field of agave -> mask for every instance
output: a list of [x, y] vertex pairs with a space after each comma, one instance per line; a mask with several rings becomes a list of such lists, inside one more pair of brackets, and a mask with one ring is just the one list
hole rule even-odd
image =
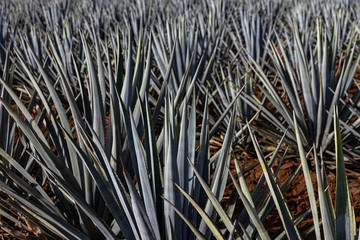
[[[358, 70], [360, 57], [360, 2], [348, 0], [331, 1], [321, 0], [192, 0], [92, 0], [73, 1], [69, 0], [1, 0], [0, 8], [0, 231], [4, 238], [13, 239], [284, 239], [360, 239], [353, 198], [359, 191], [350, 191], [347, 173], [360, 173], [360, 75]], [[290, 209], [285, 194], [301, 174], [306, 195], [300, 196], [310, 207], [295, 215]], [[284, 180], [278, 174], [285, 162], [298, 162], [295, 170]], [[250, 189], [247, 173], [256, 167], [259, 176], [256, 185]], [[269, 231], [269, 216], [275, 214], [279, 224], [278, 231]], [[250, 166], [237, 150], [254, 155], [253, 162]], [[328, 184], [329, 171], [336, 175], [335, 187]], [[306, 219], [311, 219], [310, 228], [299, 228]]]

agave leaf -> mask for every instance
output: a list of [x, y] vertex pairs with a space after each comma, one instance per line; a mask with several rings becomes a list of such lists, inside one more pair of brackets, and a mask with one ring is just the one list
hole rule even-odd
[[[266, 200], [264, 204], [260, 207], [259, 214], [259, 215], [263, 221], [267, 215], [270, 213], [274, 206], [274, 203], [270, 197], [270, 195]], [[282, 192], [285, 192], [293, 182], [296, 176], [297, 176], [301, 169], [301, 165], [299, 165], [293, 172], [289, 178], [286, 181], [281, 188], [280, 188]], [[267, 193], [268, 193], [268, 189], [267, 191], [265, 191], [263, 195], [260, 195], [259, 199], [263, 199], [265, 198]]]
[[81, 34], [81, 38], [82, 42], [85, 52], [85, 57], [88, 69], [89, 75], [89, 85], [91, 105], [92, 115], [92, 120], [91, 124], [102, 144], [104, 147], [105, 135], [105, 117], [104, 110], [102, 102], [102, 95], [98, 79], [97, 79], [95, 71], [95, 67], [93, 61], [92, 56], [90, 52], [89, 47], [83, 34]]
[[135, 107], [134, 108], [134, 118], [135, 122], [138, 127], [138, 133], [140, 133], [140, 123], [139, 125], [140, 119], [140, 113], [141, 113], [140, 109], [141, 103], [141, 99], [144, 99], [145, 95], [146, 95], [150, 85], [150, 77], [152, 61], [151, 60], [151, 47], [150, 49], [151, 43], [151, 39], [150, 37], [150, 41], [147, 45], [148, 49], [146, 60], [146, 64], [145, 69], [141, 69], [141, 70], [137, 68], [136, 71], [140, 71], [142, 72], [138, 75], [142, 74], [141, 86], [139, 91], [138, 96]]
[[[254, 209], [256, 209], [252, 198], [249, 190], [246, 183], [243, 173], [240, 168], [238, 164], [237, 160], [234, 160], [235, 167], [237, 172], [238, 184], [240, 185], [240, 189], [242, 189], [244, 195], [246, 196], [247, 200]], [[247, 210], [247, 208], [245, 208], [241, 214], [241, 219], [246, 219], [242, 221], [242, 225], [244, 225], [244, 221], [246, 225], [248, 225], [250, 220], [248, 217]], [[248, 231], [246, 231], [246, 234], [251, 234], [250, 232], [253, 231], [254, 229], [249, 224], [248, 228], [249, 226], [251, 229], [249, 233]], [[237, 191], [237, 188], [234, 189]], [[246, 214], [246, 218], [245, 216]], [[235, 180], [235, 177], [234, 178]]]
[[177, 152], [177, 168], [179, 172], [179, 185], [187, 192], [189, 192], [188, 185], [189, 178], [188, 173], [188, 169], [189, 167], [187, 159], [189, 158], [188, 150], [189, 146], [188, 147], [189, 141], [187, 132], [188, 126], [188, 114], [187, 112], [188, 110], [186, 105], [185, 104], [182, 111], [181, 122], [179, 137], [179, 144]]
[[329, 191], [324, 188], [324, 178], [326, 178], [325, 174], [322, 173], [324, 173], [324, 169], [320, 167], [316, 151], [316, 149], [314, 146], [314, 156], [316, 172], [318, 188], [319, 199], [321, 215], [322, 217], [322, 223], [324, 231], [324, 237], [326, 240], [335, 239], [335, 219], [332, 204], [328, 202], [328, 199], [326, 195], [326, 191]]
[[145, 142], [146, 158], [147, 156], [149, 170], [151, 171], [151, 182], [154, 201], [156, 205], [156, 209], [158, 220], [158, 224], [163, 227], [163, 216], [162, 218], [163, 211], [163, 207], [162, 203], [164, 202], [159, 199], [160, 195], [161, 197], [163, 187], [160, 170], [159, 158], [156, 146], [155, 135], [152, 119], [146, 95], [143, 104], [146, 107], [143, 107], [144, 114], [145, 138], [144, 144]]
[[[189, 182], [190, 181], [188, 160], [189, 156], [189, 138], [187, 130], [188, 130], [188, 112], [187, 104], [183, 106], [181, 120], [179, 121], [180, 125], [180, 129], [176, 161], [177, 161], [177, 167], [179, 179], [179, 184], [186, 192], [191, 193]], [[183, 212], [186, 217], [188, 217], [188, 204], [184, 203], [183, 196], [180, 196], [181, 203]], [[183, 233], [185, 237], [187, 234], [186, 229]], [[181, 225], [176, 227], [181, 228]], [[185, 98], [183, 102], [187, 101]]]
[[[13, 135], [9, 135], [10, 126], [9, 115], [5, 110], [3, 106], [0, 106], [0, 127], [1, 125], [0, 141], [1, 147], [2, 147], [6, 150], [11, 149], [12, 151], [11, 140], [8, 138]], [[3, 68], [3, 72], [2, 79], [7, 83], [11, 85], [13, 81], [12, 79], [13, 79], [14, 68], [13, 66], [10, 72], [10, 64], [12, 64], [10, 60], [10, 52], [11, 54], [10, 48], [12, 48], [13, 42], [12, 40], [11, 42], [6, 50], [5, 62]], [[10, 103], [10, 97], [8, 92], [3, 88], [5, 87], [0, 87], [0, 97], [5, 101], [9, 103]]]
[[99, 39], [93, 23], [93, 21], [91, 25], [93, 38], [95, 44], [96, 56], [97, 69], [98, 73], [97, 77], [99, 84], [101, 96], [101, 103], [102, 109], [105, 109], [106, 107], [105, 98], [106, 100], [106, 83], [105, 79], [101, 53], [102, 53], [100, 48]]
[[[109, 86], [109, 95], [110, 106], [108, 118], [109, 118], [107, 134], [106, 145], [106, 153], [108, 158], [110, 158], [111, 164], [114, 169], [117, 169], [118, 163], [116, 162], [118, 158], [117, 154], [117, 150], [114, 150], [115, 146], [118, 147], [118, 144], [121, 145], [120, 138], [120, 130], [119, 132], [120, 127], [115, 127], [119, 125], [116, 123], [114, 127], [114, 121], [119, 121], [120, 117], [119, 102], [115, 92], [116, 90], [114, 71], [113, 71], [111, 62], [110, 57], [110, 52], [109, 47], [110, 46], [106, 45], [105, 50], [106, 60], [108, 63], [107, 69]], [[120, 146], [119, 149], [123, 149]]]
[[[194, 165], [195, 161], [196, 143], [196, 132], [197, 134], [196, 127], [196, 98], [195, 89], [193, 89], [193, 95], [191, 107], [189, 122], [188, 136], [189, 136], [188, 146], [189, 158], [190, 162]], [[191, 190], [192, 192], [194, 174], [192, 169], [189, 167], [188, 173], [188, 177], [189, 181], [188, 182], [188, 187], [189, 193], [188, 191], [189, 195]]]
[[118, 169], [119, 161], [120, 163], [121, 143], [120, 126], [118, 116], [117, 117], [115, 111], [114, 101], [112, 97], [110, 97], [110, 111], [109, 128], [109, 132], [112, 131], [111, 138], [112, 138], [110, 143], [109, 135], [107, 144], [111, 144], [110, 163], [110, 164], [115, 171]]
[[177, 93], [178, 89], [179, 89], [178, 84], [181, 80], [184, 73], [183, 59], [180, 48], [180, 42], [179, 44], [180, 38], [180, 33], [176, 32], [175, 49], [175, 62], [177, 77], [174, 78], [174, 89]]
[[312, 215], [314, 223], [316, 238], [319, 239], [321, 238], [320, 228], [319, 223], [319, 219], [316, 200], [310, 173], [306, 158], [303, 147], [301, 141], [297, 123], [296, 118], [294, 113], [294, 118], [295, 132], [297, 137], [298, 149], [301, 161], [301, 163], [304, 175], [306, 186], [309, 198], [310, 204], [312, 211]]
[[[184, 90], [187, 86], [188, 90], [187, 91], [191, 90], [199, 73], [200, 68], [199, 67], [204, 59], [204, 57], [202, 56], [199, 63], [197, 70], [195, 73], [195, 74], [191, 81], [190, 86], [189, 88], [187, 85], [188, 81], [187, 80], [189, 76], [192, 65], [190, 63], [188, 66], [185, 72], [182, 76], [180, 83], [180, 85], [175, 98], [175, 106], [180, 101], [180, 97], [183, 95], [184, 91]], [[191, 58], [191, 62], [195, 56], [195, 52], [196, 54], [195, 50], [192, 54]]]
[[[141, 236], [146, 236], [146, 238], [152, 239], [156, 239], [154, 232], [151, 225], [150, 219], [148, 218], [148, 214], [142, 214], [146, 211], [140, 198], [137, 193], [128, 173], [124, 173], [126, 182], [129, 189], [132, 203], [132, 207], [137, 224], [137, 227]], [[150, 215], [150, 217], [155, 217], [156, 219], [156, 215]], [[154, 213], [149, 213], [152, 214]]]
[[120, 35], [120, 30], [118, 26], [116, 29], [115, 38], [116, 36], [116, 44], [114, 40], [113, 45], [114, 46], [115, 46], [116, 52], [115, 57], [116, 55], [115, 68], [115, 77], [116, 87], [119, 92], [121, 89], [120, 85], [121, 87], [123, 84], [123, 61], [123, 56]]
[[191, 224], [191, 223], [173, 204], [167, 200], [168, 199], [163, 198], [169, 205], [173, 207], [176, 212], [183, 220], [188, 226], [194, 234], [195, 235], [197, 239], [205, 240], [206, 238], [200, 233], [196, 227]]
[[153, 115], [153, 123], [156, 123], [160, 112], [161, 107], [162, 108], [166, 94], [167, 87], [172, 68], [173, 61], [174, 61], [175, 50], [173, 47], [171, 54], [168, 66], [166, 69], [166, 73], [164, 79], [158, 99]]
[[[170, 99], [170, 97], [167, 97], [165, 107], [165, 143], [164, 154], [165, 158], [164, 179], [164, 189], [163, 196], [178, 208], [181, 204], [179, 197], [179, 193], [176, 189], [172, 181], [178, 182], [179, 177], [178, 172], [176, 160], [176, 147], [175, 116], [173, 103]], [[164, 205], [164, 216], [170, 220], [177, 227], [178, 221], [177, 216], [174, 211], [172, 207], [168, 205]], [[167, 234], [171, 234], [171, 229], [169, 223], [166, 223]], [[176, 232], [176, 236], [181, 236], [181, 233]], [[180, 227], [175, 230], [180, 231]]]
[[[132, 109], [135, 107], [137, 98], [137, 93], [138, 89], [141, 89], [141, 85], [146, 84], [147, 84], [147, 81], [143, 82], [140, 82], [146, 74], [144, 73], [144, 69], [145, 59], [144, 61], [145, 56], [143, 52], [146, 50], [143, 46], [142, 31], [140, 28], [139, 33], [137, 40], [137, 46], [134, 65], [133, 75], [131, 75], [131, 90], [132, 92], [130, 96], [131, 96], [128, 108], [130, 107]], [[131, 58], [132, 55], [127, 56]]]
[[211, 54], [211, 56], [205, 69], [201, 79], [200, 82], [202, 84], [204, 84], [206, 79], [208, 79], [210, 74], [211, 74], [212, 70], [215, 60], [215, 58], [218, 52], [217, 50], [221, 40], [221, 37], [218, 37], [216, 40], [213, 50]]
[[[279, 151], [280, 151], [282, 145], [285, 139], [287, 130], [285, 131], [276, 148], [272, 155], [272, 156], [269, 162], [269, 167], [272, 167], [273, 163], [274, 163]], [[258, 195], [261, 189], [265, 182], [265, 177], [264, 173], [263, 173], [258, 181], [257, 185], [256, 185], [254, 190], [253, 191], [251, 196], [255, 199]], [[280, 167], [281, 166], [277, 167], [280, 168]]]
[[[235, 125], [235, 109], [234, 107], [231, 116], [231, 120], [226, 132], [223, 145], [220, 151], [216, 166], [214, 175], [211, 186], [211, 190], [217, 199], [221, 202], [226, 186], [227, 178], [224, 176], [227, 176], [226, 166], [228, 166], [230, 161], [230, 155], [231, 147], [234, 135]], [[213, 205], [208, 201], [205, 208], [205, 212], [213, 219], [217, 216]], [[205, 223], [206, 222], [201, 222], [199, 230], [204, 233], [208, 230], [207, 229]]]
[[[298, 225], [310, 214], [312, 209], [310, 208], [308, 208], [305, 212], [301, 213], [300, 216], [297, 217], [294, 222], [296, 226]], [[282, 231], [275, 239], [277, 240], [284, 239], [284, 238], [286, 235], [286, 231]], [[314, 231], [315, 226], [311, 226], [311, 232]], [[302, 237], [304, 236], [304, 232], [302, 232]], [[321, 225], [321, 222], [320, 223]]]
[[267, 232], [258, 215], [255, 208], [254, 207], [252, 201], [250, 202], [247, 198], [251, 196], [246, 196], [244, 192], [242, 190], [239, 184], [236, 180], [232, 174], [230, 170], [229, 169], [229, 173], [231, 178], [232, 179], [238, 193], [248, 213], [260, 236], [262, 240], [263, 239], [270, 239], [270, 237]]
[[194, 207], [200, 215], [201, 216], [203, 220], [209, 228], [215, 238], [221, 240], [219, 239], [224, 239], [222, 235], [219, 231], [217, 227], [213, 222], [211, 219], [200, 207], [191, 197], [191, 196], [186, 193], [180, 186], [175, 183], [174, 184], [189, 201]]
[[219, 158], [215, 172], [213, 181], [211, 187], [212, 191], [215, 195], [219, 201], [221, 200], [226, 186], [226, 178], [223, 177], [226, 175], [226, 167], [229, 163], [231, 147], [234, 135], [235, 111], [236, 108], [233, 108], [231, 119], [229, 126], [225, 135], [224, 141], [221, 150]]
[[[202, 57], [194, 75], [188, 87], [181, 90], [186, 90], [185, 93], [186, 93], [184, 99], [187, 101], [182, 101], [181, 106], [180, 104], [180, 109], [182, 109], [187, 103], [190, 98], [190, 97], [193, 92], [192, 90], [193, 90], [196, 83], [196, 81], [200, 72], [200, 66], [204, 60], [204, 57]], [[180, 97], [184, 94], [183, 91], [178, 91], [175, 98], [174, 102], [175, 106], [177, 106], [180, 100]], [[184, 77], [182, 81], [183, 82], [185, 87], [186, 78]]]
[[289, 239], [301, 239], [299, 232], [296, 226], [295, 226], [293, 218], [290, 212], [279, 187], [276, 183], [271, 172], [269, 167], [263, 157], [259, 146], [257, 141], [248, 124], [250, 135], [262, 168], [272, 197], [279, 214], [284, 227], [286, 232]]
[[146, 161], [141, 143], [138, 135], [136, 129], [134, 119], [130, 110], [130, 116], [132, 135], [127, 137], [133, 137], [134, 144], [136, 156], [136, 160], [138, 163], [139, 179], [138, 179], [141, 183], [141, 196], [144, 202], [147, 215], [149, 218], [149, 223], [151, 224], [155, 238], [158, 239], [160, 238], [160, 234], [158, 230], [159, 228], [157, 220], [157, 216], [154, 203], [153, 194], [151, 191], [151, 186], [148, 177], [148, 173], [146, 165]]
[[[205, 192], [209, 200], [212, 204], [216, 210], [216, 211], [220, 217], [220, 219], [224, 222], [225, 226], [229, 232], [231, 232], [233, 228], [233, 225], [229, 217], [224, 210], [214, 194], [211, 191], [206, 182], [202, 178], [200, 174], [196, 169], [194, 165], [189, 161], [189, 163], [192, 168], [197, 179], [201, 185]], [[239, 237], [237, 233], [235, 234], [237, 240]]]
[[[196, 169], [201, 177], [205, 182], [209, 182], [209, 163], [208, 159], [209, 153], [209, 125], [208, 98], [208, 94], [206, 93], [204, 108], [203, 117], [201, 128], [199, 143], [199, 147], [197, 151], [197, 158]], [[201, 207], [205, 207], [206, 199], [202, 198], [204, 191], [198, 183], [194, 181], [193, 193], [193, 197], [196, 202], [198, 202]], [[198, 223], [198, 214], [194, 212], [193, 217], [193, 222], [194, 224]]]
[[336, 211], [335, 209], [336, 217], [336, 239], [353, 239], [356, 235], [356, 224], [355, 220], [353, 216], [353, 207], [351, 198], [351, 194], [349, 189], [347, 177], [346, 178], [344, 159], [339, 126], [338, 111], [337, 107], [335, 107], [334, 114], [335, 143], [336, 159]]
[[[140, 178], [139, 168], [137, 160], [136, 155], [134, 144], [134, 139], [132, 135], [131, 121], [130, 118], [129, 112], [127, 112], [131, 109], [126, 109], [124, 104], [120, 97], [119, 99], [120, 101], [119, 107], [120, 105], [120, 110], [123, 121], [125, 126], [126, 132], [125, 131], [123, 132], [130, 136], [127, 137], [127, 141], [129, 146], [130, 151], [131, 159], [136, 176], [137, 179], [141, 179]], [[139, 185], [141, 189], [141, 182], [139, 182]], [[126, 162], [125, 165], [126, 167]]]

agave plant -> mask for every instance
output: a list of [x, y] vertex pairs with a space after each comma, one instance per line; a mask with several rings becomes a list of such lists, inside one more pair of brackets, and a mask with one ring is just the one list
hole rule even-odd
[[[301, 142], [306, 146], [311, 146], [314, 141], [317, 151], [321, 146], [324, 151], [333, 137], [333, 128], [331, 127], [333, 107], [337, 103], [341, 108], [340, 118], [343, 123], [344, 128], [352, 129], [356, 126], [350, 126], [356, 122], [346, 106], [348, 105], [345, 98], [352, 84], [359, 60], [359, 56], [355, 56], [357, 38], [356, 34], [352, 34], [348, 43], [348, 47], [344, 49], [338, 48], [339, 34], [339, 25], [334, 25], [334, 29], [332, 33], [331, 42], [329, 43], [326, 36], [322, 34], [323, 29], [319, 20], [317, 24], [316, 52], [310, 51], [308, 56], [305, 51], [299, 32], [295, 24], [293, 41], [294, 51], [284, 45], [279, 36], [278, 39], [278, 45], [271, 44], [271, 52], [272, 60], [276, 69], [276, 73], [280, 79], [281, 86], [284, 92], [279, 95], [276, 82], [270, 80], [260, 66], [252, 60], [253, 68], [262, 83], [259, 87], [278, 112], [274, 114], [265, 107], [266, 101], [260, 105], [258, 100], [248, 95], [244, 98], [256, 109], [262, 109], [265, 117], [276, 126], [280, 129], [285, 130], [284, 121], [291, 127], [292, 131], [288, 132], [290, 138], [295, 139], [294, 130], [294, 123], [291, 112], [294, 111], [298, 123], [300, 127]], [[292, 58], [289, 57], [286, 49], [291, 53]], [[285, 93], [287, 96], [285, 100], [283, 96]], [[357, 132], [352, 132], [357, 136]]]

